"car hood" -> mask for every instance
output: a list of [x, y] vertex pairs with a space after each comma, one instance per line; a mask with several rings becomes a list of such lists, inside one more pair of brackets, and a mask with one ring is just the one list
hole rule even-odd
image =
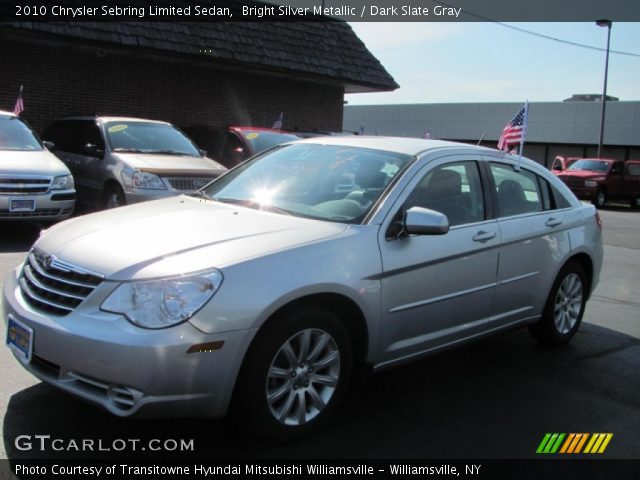
[[52, 227], [34, 245], [47, 254], [54, 254], [56, 258], [102, 275], [111, 280], [123, 280], [151, 278], [195, 272], [213, 267], [220, 268], [253, 258], [338, 235], [348, 228], [345, 224], [325, 222], [261, 211], [182, 196], [110, 210], [75, 218]]
[[606, 172], [596, 172], [584, 170], [575, 170], [571, 171], [564, 171], [559, 173], [558, 177], [562, 179], [565, 178], [581, 178], [586, 179], [597, 178], [601, 178], [606, 177]]
[[133, 168], [139, 170], [150, 171], [156, 173], [166, 171], [180, 173], [180, 171], [186, 171], [193, 173], [200, 171], [203, 173], [209, 173], [213, 170], [226, 171], [225, 167], [211, 159], [207, 157], [196, 157], [185, 155], [142, 154], [136, 153], [115, 153], [114, 155]]
[[10, 174], [27, 175], [63, 175], [71, 173], [60, 160], [47, 150], [37, 151], [26, 151], [0, 150], [0, 173], [4, 175]]

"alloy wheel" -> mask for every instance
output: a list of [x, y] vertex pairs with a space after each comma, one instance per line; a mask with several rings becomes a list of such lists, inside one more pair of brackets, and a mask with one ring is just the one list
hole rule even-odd
[[557, 331], [563, 335], [569, 333], [577, 323], [583, 303], [583, 288], [581, 278], [575, 273], [569, 273], [559, 286], [555, 301], [554, 310], [554, 321]]
[[266, 397], [270, 412], [280, 424], [298, 426], [311, 421], [322, 412], [332, 398], [339, 383], [341, 362], [340, 352], [334, 338], [324, 330], [311, 328], [300, 331], [288, 339], [279, 349], [274, 357], [267, 374]]

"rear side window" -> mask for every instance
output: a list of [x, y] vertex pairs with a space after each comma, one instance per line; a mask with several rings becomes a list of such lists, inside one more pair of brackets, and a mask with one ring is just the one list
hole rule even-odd
[[510, 165], [491, 163], [490, 167], [493, 177], [495, 185], [499, 216], [504, 217], [516, 215], [543, 211], [544, 207], [542, 194], [540, 190], [540, 185], [537, 179], [537, 175], [524, 169], [517, 171]]
[[635, 176], [640, 176], [640, 164], [631, 163], [627, 163], [626, 175]]
[[79, 120], [66, 120], [52, 123], [43, 133], [43, 139], [54, 143], [54, 150], [58, 150], [71, 153], [81, 153], [82, 148], [81, 139], [81, 133], [83, 126], [83, 122]]

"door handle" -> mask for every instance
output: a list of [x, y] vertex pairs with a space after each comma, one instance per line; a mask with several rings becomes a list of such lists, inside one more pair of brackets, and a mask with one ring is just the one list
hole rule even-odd
[[482, 230], [478, 232], [472, 237], [473, 241], [480, 242], [485, 242], [492, 239], [496, 237], [496, 232], [492, 232], [482, 231]]
[[562, 224], [562, 220], [551, 217], [546, 221], [545, 225], [552, 228], [556, 227]]

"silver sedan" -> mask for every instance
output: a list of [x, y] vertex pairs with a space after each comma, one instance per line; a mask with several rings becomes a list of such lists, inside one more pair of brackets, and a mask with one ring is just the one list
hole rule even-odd
[[537, 341], [554, 345], [567, 344], [579, 327], [588, 298], [598, 281], [602, 260], [601, 224], [594, 207], [581, 204], [561, 181], [537, 163], [485, 148], [432, 140], [373, 137], [321, 137], [279, 146], [240, 165], [197, 193], [79, 217], [50, 228], [34, 245], [26, 261], [5, 280], [2, 316], [7, 323], [7, 342], [19, 362], [37, 377], [123, 417], [135, 414], [222, 416], [232, 409], [258, 434], [283, 440], [296, 438], [322, 426], [331, 418], [355, 377], [507, 329], [526, 326]]

